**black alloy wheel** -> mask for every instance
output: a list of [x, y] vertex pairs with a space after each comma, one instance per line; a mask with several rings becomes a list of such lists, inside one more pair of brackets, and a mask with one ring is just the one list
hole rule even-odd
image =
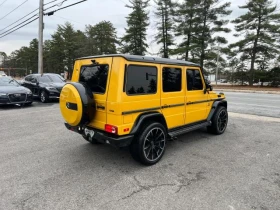
[[47, 103], [49, 99], [49, 98], [48, 94], [44, 91], [43, 90], [40, 94], [40, 101], [43, 103]]
[[226, 107], [223, 106], [219, 106], [216, 111], [214, 115], [211, 120], [212, 124], [211, 126], [207, 127], [207, 129], [209, 132], [214, 134], [219, 135], [225, 132], [227, 126], [228, 120], [228, 113]]
[[142, 131], [140, 131], [138, 136], [136, 136], [136, 137], [130, 146], [130, 151], [133, 158], [143, 164], [148, 165], [152, 165], [158, 162], [162, 157], [164, 153], [166, 145], [167, 136], [165, 127], [162, 124], [155, 122], [152, 123], [147, 125], [143, 127]]

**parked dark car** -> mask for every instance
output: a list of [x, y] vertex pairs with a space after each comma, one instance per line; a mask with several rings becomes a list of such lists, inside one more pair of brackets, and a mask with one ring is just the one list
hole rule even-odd
[[52, 99], [59, 99], [60, 95], [60, 93], [64, 85], [66, 84], [65, 81], [60, 75], [52, 73], [47, 73], [43, 74], [32, 74], [25, 77], [21, 85], [27, 88], [28, 88], [32, 91], [33, 95], [33, 97], [38, 97], [41, 101], [41, 102], [45, 103]]
[[29, 89], [22, 86], [15, 80], [10, 77], [0, 77], [0, 105], [11, 104], [25, 104], [29, 105], [32, 104], [33, 100], [32, 93]]

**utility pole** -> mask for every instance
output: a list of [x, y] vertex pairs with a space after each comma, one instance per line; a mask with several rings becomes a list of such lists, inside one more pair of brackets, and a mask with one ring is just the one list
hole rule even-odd
[[39, 39], [38, 48], [38, 72], [39, 74], [43, 74], [43, 31], [44, 27], [43, 18], [43, 9], [44, 1], [42, 0], [40, 0], [39, 11], [39, 37], [38, 41]]

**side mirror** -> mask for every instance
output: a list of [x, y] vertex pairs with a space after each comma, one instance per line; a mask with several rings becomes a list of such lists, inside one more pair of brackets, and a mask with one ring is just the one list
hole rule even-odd
[[206, 84], [206, 90], [212, 91], [213, 89], [212, 85], [211, 85], [207, 83]]

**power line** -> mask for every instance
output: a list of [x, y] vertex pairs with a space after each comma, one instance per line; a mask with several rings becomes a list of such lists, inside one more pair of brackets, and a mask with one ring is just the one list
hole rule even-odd
[[10, 31], [24, 23], [33, 18], [38, 15], [36, 14], [34, 15], [26, 20], [25, 20], [22, 22], [11, 28], [4, 32], [0, 34], [1, 35], [5, 34]]
[[[67, 1], [68, 0], [64, 0], [61, 2], [56, 4], [44, 9], [44, 11], [57, 6], [61, 6], [63, 3]], [[48, 3], [44, 5], [50, 4]], [[54, 0], [56, 1], [58, 0]], [[54, 2], [54, 1], [53, 0], [53, 2]]]
[[75, 22], [79, 24], [83, 24], [84, 26], [84, 23], [78, 22], [74, 20], [67, 18], [55, 15], [52, 16], [59, 18], [70, 21]]
[[18, 6], [7, 14], [1, 18], [0, 19], [1, 21], [3, 19], [13, 12], [27, 2], [29, 0], [26, 0]]
[[63, 9], [76, 5], [83, 2], [87, 1], [88, 0], [83, 0], [78, 2], [77, 2], [66, 6], [58, 9], [56, 10], [54, 10], [44, 14], [44, 15], [48, 15], [48, 16], [52, 15], [56, 12]]
[[7, 0], [4, 0], [0, 5], [0, 6], [4, 4]]
[[54, 2], [58, 1], [59, 0], [54, 0], [45, 4], [43, 5], [45, 6]]
[[[0, 32], [4, 30], [17, 23], [28, 16], [37, 11], [39, 8], [36, 9], [26, 15], [22, 17], [16, 21], [12, 23], [4, 28], [0, 30]], [[12, 28], [8, 29], [7, 31], [2, 33], [2, 34], [0, 34], [1, 35], [11, 30], [23, 23], [24, 23], [30, 19], [36, 16], [35, 14], [34, 16], [33, 16], [30, 18], [24, 21], [17, 25]], [[50, 4], [59, 0], [54, 0], [52, 1], [51, 1], [45, 4], [46, 5]], [[60, 4], [55, 4], [57, 5], [54, 5], [46, 9], [46, 10], [59, 5]], [[61, 5], [63, 3], [68, 0], [62, 0], [64, 1], [60, 2]], [[4, 0], [6, 1], [8, 0]]]
[[38, 10], [38, 8], [34, 10], [21, 18], [11, 24], [0, 30], [0, 32], [11, 26], [20, 21], [31, 14]]
[[36, 17], [36, 18], [19, 27], [16, 29], [2, 36], [0, 36], [0, 38], [2, 38], [18, 30], [31, 23], [38, 19], [40, 17]]

